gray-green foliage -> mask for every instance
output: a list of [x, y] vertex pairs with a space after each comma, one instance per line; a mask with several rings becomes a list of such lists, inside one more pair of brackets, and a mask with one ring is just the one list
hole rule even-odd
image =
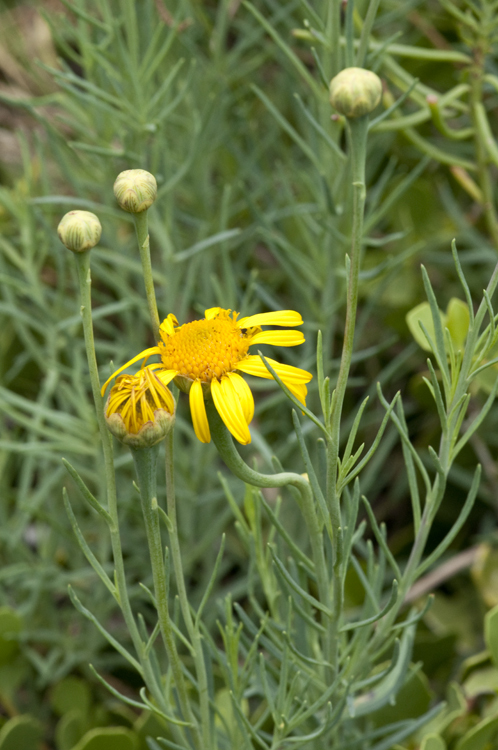
[[[341, 343], [341, 312], [345, 295], [344, 257], [350, 246], [352, 202], [349, 159], [342, 140], [343, 122], [332, 120], [324, 81], [353, 61], [376, 70], [388, 84], [384, 109], [398, 98], [398, 107], [372, 120], [369, 141], [363, 271], [364, 302], [358, 322], [355, 378], [349, 382], [371, 397], [360, 422], [352, 395], [346, 401], [339, 478], [352, 558], [344, 577], [356, 574], [365, 592], [341, 622], [341, 671], [332, 685], [323, 669], [314, 570], [298, 506], [288, 491], [276, 502], [224, 475], [218, 480], [214, 449], [196, 442], [184, 404], [179, 406], [176, 464], [184, 570], [190, 575], [192, 605], [196, 610], [210, 581], [223, 531], [227, 532], [226, 550], [204, 614], [203, 637], [220, 748], [243, 744], [327, 747], [336, 731], [337, 747], [388, 749], [421, 726], [404, 717], [391, 726], [367, 717], [390, 703], [406, 678], [418, 613], [403, 633], [394, 621], [403, 601], [390, 584], [404, 572], [401, 594], [436, 557], [423, 560], [420, 542], [407, 569], [390, 552], [387, 531], [365, 504], [377, 548], [363, 538], [365, 523], [354, 529], [362, 492], [373, 502], [384, 492], [393, 502], [411, 498], [416, 531], [423, 520], [424, 492], [431, 515], [442, 500], [453, 458], [462, 446], [453, 437], [463, 418], [469, 370], [451, 390], [463, 366], [434, 319], [434, 352], [443, 380], [431, 368], [430, 383], [443, 428], [442, 455], [414, 449], [400, 399], [392, 404], [381, 445], [356, 484], [354, 464], [368, 453], [388, 405], [375, 383], [391, 394], [413, 364], [409, 352], [391, 354], [392, 338], [385, 330], [386, 309], [398, 314], [423, 299], [414, 260], [422, 251], [429, 265], [449, 273], [449, 242], [455, 234], [473, 295], [485, 287], [496, 250], [496, 222], [487, 198], [493, 152], [482, 152], [496, 90], [493, 68], [481, 70], [481, 91], [469, 89], [466, 76], [474, 40], [493, 39], [492, 3], [442, 3], [447, 23], [466, 31], [454, 49], [430, 49], [405, 19], [406, 11], [438, 13], [418, 2], [357, 2], [338, 37], [339, 2], [177, 3], [170, 18], [161, 3], [78, 0], [67, 13], [47, 16], [61, 62], [48, 71], [55, 87], [40, 98], [26, 97], [21, 104], [39, 125], [31, 141], [22, 137], [22, 179], [1, 188], [0, 282], [5, 323], [0, 334], [2, 386], [2, 596], [24, 615], [27, 660], [42, 686], [89, 662], [110, 670], [116, 663], [92, 627], [64, 601], [60, 610], [53, 606], [71, 583], [84, 607], [102, 624], [111, 623], [114, 606], [79, 552], [62, 507], [61, 486], [65, 482], [84, 538], [111, 578], [110, 546], [103, 521], [85, 507], [59, 460], [64, 454], [100, 502], [105, 503], [96, 422], [91, 408], [72, 260], [59, 243], [54, 228], [63, 212], [76, 207], [97, 212], [104, 226], [103, 241], [92, 254], [93, 315], [102, 380], [107, 379], [111, 359], [117, 365], [152, 343], [132, 222], [115, 206], [111, 186], [120, 169], [140, 166], [158, 178], [159, 197], [149, 216], [159, 316], [174, 311], [181, 323], [216, 303], [249, 314], [260, 309], [296, 308], [303, 314], [307, 345], [281, 354], [287, 362], [314, 371], [316, 332], [322, 330], [323, 372], [335, 382]], [[321, 504], [320, 432], [303, 418], [293, 434], [284, 393], [255, 382], [257, 407], [253, 457], [270, 470], [273, 450], [284, 466], [293, 466], [306, 443], [301, 468], [309, 473], [317, 504]], [[138, 582], [150, 585], [139, 506], [129, 457], [123, 451], [117, 459], [121, 527], [132, 600], [153, 628], [155, 615]], [[485, 222], [466, 221], [467, 194], [456, 191], [448, 166], [485, 212]], [[458, 522], [460, 528], [478, 489], [466, 461], [458, 480], [471, 493]], [[316, 413], [328, 387], [317, 377], [311, 384], [309, 406]], [[407, 474], [387, 462], [399, 433]], [[120, 622], [113, 635], [125, 645], [128, 638]], [[77, 645], [68, 632], [78, 622]], [[215, 610], [228, 588], [232, 597]], [[3, 104], [20, 106], [2, 92]], [[453, 540], [450, 530], [438, 553]], [[171, 738], [151, 747], [173, 746]], [[28, 644], [43, 643], [41, 653]], [[401, 301], [396, 284], [407, 292]]]

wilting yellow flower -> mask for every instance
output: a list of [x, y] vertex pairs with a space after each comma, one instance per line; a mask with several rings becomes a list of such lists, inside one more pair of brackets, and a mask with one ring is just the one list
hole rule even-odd
[[[254, 414], [254, 401], [250, 388], [239, 373], [243, 373], [268, 379], [273, 379], [259, 356], [248, 354], [249, 347], [256, 344], [271, 344], [283, 346], [295, 346], [304, 342], [304, 335], [298, 331], [276, 330], [262, 331], [261, 325], [277, 325], [283, 327], [294, 327], [302, 324], [302, 317], [295, 311], [280, 311], [259, 314], [238, 319], [238, 313], [216, 307], [205, 310], [205, 318], [179, 326], [176, 316], [170, 313], [160, 326], [161, 341], [155, 346], [143, 351], [116, 371], [102, 388], [103, 393], [112, 378], [140, 359], [146, 360], [153, 355], [160, 355], [162, 362], [160, 373], [162, 381], [165, 385], [173, 379], [180, 389], [189, 394], [190, 406], [195, 433], [201, 442], [210, 442], [210, 433], [204, 398], [211, 396], [217, 410], [231, 434], [243, 445], [251, 442], [248, 426]], [[304, 404], [307, 392], [306, 384], [313, 376], [305, 370], [266, 359], [290, 391]]]
[[109, 429], [120, 441], [134, 448], [150, 447], [164, 438], [174, 423], [175, 402], [167, 384], [170, 379], [163, 377], [162, 371], [153, 372], [162, 366], [157, 364], [143, 368], [135, 375], [123, 375], [118, 378], [109, 395], [105, 409], [106, 422]]

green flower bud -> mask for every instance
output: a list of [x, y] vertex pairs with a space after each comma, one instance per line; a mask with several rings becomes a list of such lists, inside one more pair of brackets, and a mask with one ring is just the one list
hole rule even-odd
[[155, 177], [150, 173], [144, 170], [137, 169], [123, 171], [119, 174], [114, 184], [114, 193], [120, 207], [124, 210], [130, 213], [140, 213], [148, 209], [155, 202], [157, 195], [157, 185]]
[[100, 240], [102, 229], [100, 222], [97, 216], [91, 212], [80, 210], [75, 210], [67, 213], [62, 219], [58, 227], [58, 235], [62, 243], [71, 251], [75, 253], [81, 253], [86, 252], [93, 248]]
[[380, 79], [375, 73], [361, 68], [351, 67], [343, 70], [333, 78], [330, 84], [330, 102], [337, 111], [349, 118], [356, 118], [370, 113], [376, 108], [380, 101], [382, 94], [382, 84]]

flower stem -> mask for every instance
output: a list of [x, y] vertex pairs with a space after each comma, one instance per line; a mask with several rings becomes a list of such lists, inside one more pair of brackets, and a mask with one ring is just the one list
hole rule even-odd
[[160, 325], [153, 280], [150, 253], [150, 245], [148, 227], [148, 210], [134, 214], [135, 227], [137, 236], [143, 272], [147, 301], [152, 328], [155, 341], [159, 341], [159, 325]]
[[480, 35], [475, 46], [473, 55], [474, 59], [473, 64], [470, 69], [469, 79], [471, 88], [470, 94], [471, 112], [474, 127], [476, 158], [479, 184], [483, 197], [483, 207], [487, 228], [496, 249], [498, 249], [498, 219], [494, 203], [494, 189], [490, 166], [490, 161], [486, 145], [486, 130], [482, 124], [482, 120], [486, 121], [486, 113], [482, 105], [483, 93], [483, 81], [486, 59], [486, 51], [488, 47], [488, 41], [485, 36]]
[[168, 592], [164, 556], [164, 549], [161, 536], [156, 486], [158, 445], [150, 448], [131, 450], [137, 473], [153, 577], [155, 595], [160, 628], [165, 648], [173, 674], [183, 718], [191, 723], [196, 745], [199, 750], [203, 748], [195, 719], [191, 710], [181, 664], [177, 649], [169, 612], [168, 599]]
[[347, 288], [347, 300], [346, 319], [341, 360], [337, 381], [331, 404], [331, 413], [329, 431], [330, 437], [327, 442], [327, 496], [329, 500], [334, 543], [334, 574], [333, 578], [334, 608], [333, 639], [337, 644], [337, 630], [343, 607], [342, 565], [343, 561], [343, 535], [340, 506], [340, 494], [337, 488], [337, 477], [340, 441], [340, 433], [342, 412], [353, 352], [357, 307], [362, 244], [364, 210], [366, 193], [365, 179], [366, 148], [368, 128], [368, 114], [360, 117], [346, 119], [352, 160], [353, 194], [353, 214], [352, 239]]
[[[327, 569], [324, 552], [322, 532], [319, 525], [310, 484], [306, 478], [298, 474], [290, 472], [283, 472], [271, 475], [263, 474], [252, 469], [245, 463], [235, 448], [232, 437], [220, 417], [212, 401], [206, 401], [206, 409], [212, 438], [221, 457], [232, 473], [246, 483], [256, 487], [273, 488], [278, 488], [291, 485], [299, 490], [302, 502], [301, 507], [308, 531], [310, 539], [320, 601], [328, 608], [331, 608]], [[325, 660], [335, 668], [335, 662], [334, 654], [336, 650], [333, 640], [328, 615], [321, 611], [324, 626], [326, 630], [325, 639]]]
[[103, 398], [100, 393], [100, 383], [95, 352], [91, 305], [91, 287], [90, 252], [75, 254], [79, 281], [81, 308], [81, 313], [90, 378], [96, 413], [104, 457], [108, 511], [112, 521], [109, 525], [115, 570], [115, 583], [117, 591], [117, 599], [137, 654], [141, 663], [148, 688], [162, 710], [166, 711], [167, 707], [161, 688], [158, 684], [149, 660], [144, 654], [144, 645], [133, 614], [127, 590], [118, 518], [112, 439], [105, 423]]
[[171, 552], [181, 610], [185, 624], [191, 640], [194, 651], [194, 657], [199, 688], [199, 700], [201, 716], [202, 746], [204, 750], [208, 750], [212, 747], [211, 738], [211, 727], [208, 684], [201, 637], [198, 627], [194, 624], [189, 603], [184, 579], [176, 512], [176, 499], [174, 477], [174, 431], [172, 429], [166, 439], [166, 487], [168, 516], [170, 523], [168, 528]]

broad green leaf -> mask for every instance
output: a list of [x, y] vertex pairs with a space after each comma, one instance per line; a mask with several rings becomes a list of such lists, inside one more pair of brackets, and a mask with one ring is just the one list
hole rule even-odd
[[424, 737], [419, 750], [446, 750], [446, 743], [440, 735], [436, 734], [431, 734]]
[[470, 320], [468, 305], [458, 298], [451, 298], [446, 311], [446, 326], [450, 333], [452, 340], [455, 345], [456, 349], [463, 349], [469, 326]]
[[471, 570], [472, 577], [479, 592], [488, 607], [494, 607], [498, 605], [498, 550], [494, 550], [490, 545], [484, 543], [479, 546], [477, 554]]
[[87, 728], [85, 717], [81, 711], [76, 708], [64, 714], [58, 723], [55, 730], [55, 740], [57, 750], [71, 750], [83, 736]]
[[[469, 326], [470, 319], [468, 305], [458, 298], [451, 298], [445, 314], [439, 309], [442, 326], [448, 328], [452, 342], [457, 350], [463, 349]], [[435, 329], [429, 302], [423, 302], [408, 312], [406, 316], [406, 321], [411, 333], [418, 344], [426, 351], [432, 351], [420, 324], [422, 324], [435, 344]]]
[[493, 661], [496, 667], [498, 667], [498, 605], [491, 610], [485, 615], [484, 632], [486, 645], [490, 652]]
[[88, 731], [72, 750], [138, 750], [139, 744], [137, 735], [133, 732], [123, 727], [111, 727], [107, 728], [96, 728]]
[[469, 701], [477, 698], [482, 695], [489, 694], [495, 695], [498, 691], [498, 668], [488, 667], [473, 671], [463, 684], [465, 694]]
[[[413, 337], [420, 347], [426, 351], [431, 351], [431, 348], [423, 331], [420, 324], [424, 326], [433, 342], [435, 342], [435, 329], [432, 317], [430, 306], [428, 302], [423, 302], [408, 312], [406, 316], [406, 321], [409, 329]], [[445, 324], [444, 314], [440, 311], [443, 328]]]
[[397, 695], [394, 703], [385, 706], [371, 715], [371, 719], [377, 727], [395, 722], [417, 717], [423, 714], [428, 710], [432, 697], [432, 695], [427, 678], [420, 670], [415, 673], [411, 669], [406, 681]]
[[13, 609], [7, 606], [0, 607], [0, 664], [8, 663], [18, 650], [18, 644], [14, 637], [22, 631], [22, 620], [19, 614]]
[[42, 735], [41, 727], [38, 721], [28, 715], [22, 715], [9, 719], [0, 731], [0, 750], [38, 750]]
[[488, 743], [496, 737], [498, 733], [498, 715], [482, 721], [468, 732], [458, 741], [455, 750], [485, 750], [489, 747]]
[[91, 699], [90, 689], [87, 683], [81, 679], [74, 677], [67, 677], [59, 682], [52, 690], [51, 699], [51, 703], [54, 710], [57, 714], [61, 716], [67, 712], [76, 709], [84, 716], [87, 716], [90, 707]]

